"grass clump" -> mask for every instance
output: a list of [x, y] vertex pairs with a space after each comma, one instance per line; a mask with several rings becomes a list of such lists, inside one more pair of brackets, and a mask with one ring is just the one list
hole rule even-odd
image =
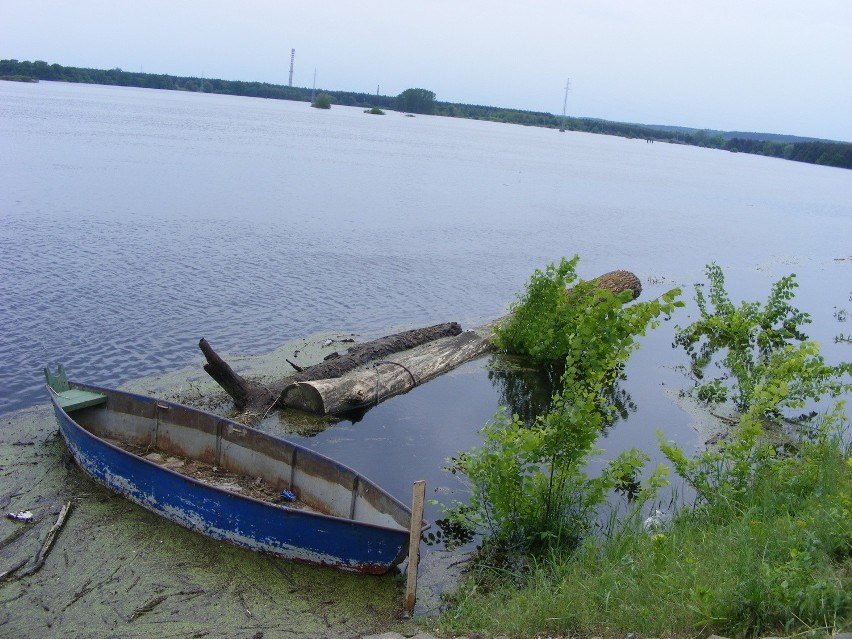
[[723, 489], [693, 508], [683, 508], [668, 522], [648, 531], [635, 514], [605, 537], [587, 537], [576, 553], [550, 552], [532, 561], [532, 569], [522, 574], [479, 565], [454, 597], [450, 608], [441, 618], [442, 632], [478, 632], [526, 638], [538, 633], [620, 636], [632, 631], [649, 636], [693, 636], [696, 632], [737, 636], [814, 631], [829, 634], [851, 628], [852, 620], [852, 464], [839, 427], [846, 419], [838, 409], [823, 421], [816, 441], [809, 436], [801, 440], [798, 455], [760, 462], [749, 490], [738, 494]]

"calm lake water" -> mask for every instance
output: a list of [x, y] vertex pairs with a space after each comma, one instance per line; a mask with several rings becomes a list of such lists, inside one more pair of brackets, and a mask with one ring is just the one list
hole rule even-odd
[[[88, 85], [0, 83], [0, 414], [45, 402], [40, 367], [61, 361], [75, 378], [114, 386], [142, 376], [202, 365], [197, 343], [204, 336], [221, 353], [257, 354], [318, 331], [352, 332], [365, 339], [396, 331], [455, 319], [468, 328], [503, 314], [532, 271], [564, 256], [581, 255], [580, 272], [585, 278], [622, 267], [634, 271], [645, 284], [644, 300], [681, 285], [688, 300], [709, 261], [723, 265], [733, 298], [764, 299], [777, 277], [795, 272], [801, 285], [797, 304], [815, 317], [809, 334], [821, 341], [830, 360], [852, 358], [852, 346], [832, 340], [852, 329], [834, 316], [836, 309], [852, 309], [852, 171], [699, 148], [492, 123], [390, 113], [380, 118], [353, 108], [312, 109], [305, 103]], [[342, 422], [307, 442], [366, 473], [407, 501], [412, 480], [426, 476], [434, 493], [453, 490], [440, 468], [445, 456], [476, 443], [476, 431], [513, 392], [516, 383], [492, 371], [481, 360], [373, 409], [360, 423]], [[673, 324], [691, 321], [688, 309], [647, 339], [628, 367], [625, 387], [636, 409], [602, 443], [608, 454], [633, 445], [655, 449], [654, 429], [660, 427], [688, 447], [698, 442], [688, 416], [663, 395], [662, 384], [682, 388], [688, 381], [673, 368], [686, 357], [671, 348]]]

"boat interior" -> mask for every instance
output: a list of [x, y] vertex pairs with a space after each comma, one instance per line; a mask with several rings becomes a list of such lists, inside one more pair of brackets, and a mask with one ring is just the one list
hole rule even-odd
[[78, 426], [108, 444], [139, 456], [157, 466], [221, 488], [286, 507], [305, 508], [328, 515], [385, 527], [408, 529], [411, 512], [400, 502], [351, 469], [313, 451], [222, 417], [181, 405], [120, 391], [67, 382], [61, 366], [56, 376], [44, 369], [48, 385], [58, 404]]

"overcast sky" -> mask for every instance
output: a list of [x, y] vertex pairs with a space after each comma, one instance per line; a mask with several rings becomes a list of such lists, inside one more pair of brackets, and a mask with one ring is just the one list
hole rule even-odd
[[316, 69], [316, 86], [322, 88], [394, 95], [413, 87], [430, 89], [443, 101], [510, 107], [561, 114], [566, 81], [569, 77], [568, 115], [650, 124], [668, 124], [713, 129], [783, 133], [852, 141], [852, 0], [554, 0], [521, 2], [497, 0], [241, 0], [0, 0], [0, 57], [69, 65], [287, 84], [291, 49], [295, 49], [294, 85], [311, 87]]

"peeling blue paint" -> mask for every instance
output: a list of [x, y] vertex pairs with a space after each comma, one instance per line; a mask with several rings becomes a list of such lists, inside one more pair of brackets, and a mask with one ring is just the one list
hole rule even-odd
[[[402, 527], [387, 527], [265, 502], [198, 481], [123, 450], [94, 435], [79, 424], [52, 399], [60, 430], [74, 459], [95, 480], [133, 502], [176, 523], [215, 539], [294, 560], [372, 574], [384, 573], [404, 559], [409, 537], [408, 531]], [[115, 395], [120, 395], [123, 402], [129, 398], [149, 402], [150, 398], [100, 388], [111, 397], [105, 405], [87, 411], [108, 411]], [[212, 419], [221, 420], [218, 416], [208, 415]], [[248, 427], [232, 423], [243, 430]]]

